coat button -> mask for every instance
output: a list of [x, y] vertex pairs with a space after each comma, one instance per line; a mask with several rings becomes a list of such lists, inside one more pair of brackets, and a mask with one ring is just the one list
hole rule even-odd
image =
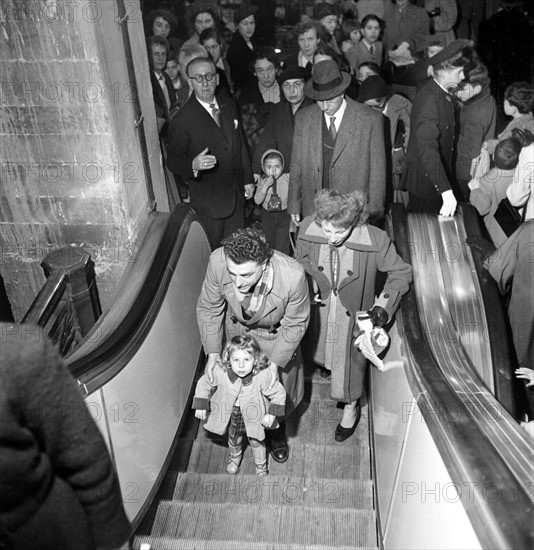
[[347, 274], [349, 277], [353, 275], [353, 271], [352, 270], [348, 270], [347, 273]]
[[385, 295], [384, 293], [384, 298], [386, 298], [386, 299], [390, 297], [388, 293], [386, 293]]
[[318, 269], [318, 271], [322, 272], [323, 270], [324, 272], [324, 268], [323, 266], [319, 266]]
[[251, 329], [248, 327], [246, 327], [245, 330], [245, 332], [248, 332], [246, 333], [250, 332]]
[[348, 311], [346, 311], [346, 314], [349, 318], [351, 315], [352, 314]]

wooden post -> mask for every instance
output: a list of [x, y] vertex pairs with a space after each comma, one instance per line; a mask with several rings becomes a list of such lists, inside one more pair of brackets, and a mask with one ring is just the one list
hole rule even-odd
[[90, 256], [83, 248], [74, 246], [64, 246], [47, 255], [41, 263], [47, 278], [54, 271], [58, 269], [64, 269], [67, 274], [71, 290], [71, 300], [77, 314], [82, 336], [86, 335], [93, 326], [102, 313], [95, 277], [94, 264]]

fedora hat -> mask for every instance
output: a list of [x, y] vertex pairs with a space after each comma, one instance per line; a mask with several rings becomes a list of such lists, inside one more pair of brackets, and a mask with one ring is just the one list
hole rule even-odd
[[351, 79], [350, 75], [340, 70], [336, 62], [332, 60], [324, 60], [317, 63], [313, 66], [312, 78], [305, 85], [304, 89], [306, 96], [314, 100], [327, 100], [338, 96], [350, 85]]

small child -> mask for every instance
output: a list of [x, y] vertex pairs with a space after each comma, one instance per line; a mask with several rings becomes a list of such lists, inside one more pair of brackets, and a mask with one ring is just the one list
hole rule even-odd
[[261, 220], [267, 243], [274, 249], [289, 255], [290, 249], [289, 231], [291, 218], [287, 211], [287, 207], [289, 180], [289, 173], [284, 173], [284, 158], [281, 152], [275, 149], [269, 149], [261, 156], [261, 162], [263, 173], [258, 182], [254, 197], [255, 204], [262, 205]]
[[495, 246], [500, 246], [508, 237], [494, 216], [501, 200], [505, 199], [507, 189], [513, 180], [514, 172], [517, 165], [522, 148], [519, 140], [515, 138], [507, 138], [497, 144], [494, 155], [495, 167], [491, 168], [479, 178], [472, 179], [468, 185], [470, 190], [469, 201], [478, 211], [480, 215], [484, 217], [484, 223]]
[[357, 73], [357, 78], [360, 84], [364, 82], [369, 76], [381, 76], [381, 72], [380, 68], [377, 63], [371, 62], [363, 62], [358, 66]]
[[485, 143], [490, 155], [493, 155], [496, 146], [499, 141], [508, 138], [513, 137], [512, 129], [528, 130], [534, 133], [534, 117], [533, 113], [534, 107], [534, 87], [526, 82], [514, 82], [505, 89], [504, 100], [504, 111], [507, 116], [511, 116], [512, 120], [508, 124], [504, 130], [497, 137], [497, 139], [489, 140]]
[[205, 373], [197, 383], [193, 405], [196, 418], [206, 422], [203, 427], [209, 431], [220, 435], [224, 434], [229, 423], [228, 434], [229, 457], [226, 471], [231, 474], [237, 474], [241, 463], [243, 450], [242, 445], [243, 435], [247, 435], [252, 450], [257, 476], [263, 476], [268, 474], [264, 428], [276, 428], [278, 423], [276, 417], [284, 414], [286, 391], [278, 380], [271, 386], [271, 372], [266, 370], [270, 363], [267, 357], [262, 353], [258, 344], [252, 336], [235, 336], [226, 345], [221, 355], [222, 365], [217, 364], [213, 371], [213, 383], [209, 381]]
[[342, 23], [342, 30], [343, 38], [341, 46], [341, 49], [344, 54], [359, 43], [361, 38], [360, 25], [357, 20], [349, 19], [344, 19]]

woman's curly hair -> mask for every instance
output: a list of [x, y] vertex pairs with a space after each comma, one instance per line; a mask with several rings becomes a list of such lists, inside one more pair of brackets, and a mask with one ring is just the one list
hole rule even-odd
[[237, 229], [234, 233], [222, 241], [222, 245], [226, 256], [231, 260], [237, 264], [241, 264], [249, 262], [254, 262], [260, 265], [273, 256], [273, 251], [267, 243], [263, 235], [251, 228]]
[[259, 345], [255, 339], [247, 334], [242, 336], [234, 336], [231, 340], [226, 343], [221, 355], [222, 367], [227, 371], [231, 370], [231, 365], [230, 360], [231, 356], [234, 351], [241, 350], [253, 356], [255, 360], [252, 372], [253, 376], [260, 371], [265, 369], [270, 365], [270, 361], [266, 355], [261, 350]]
[[169, 36], [172, 36], [176, 31], [178, 27], [178, 20], [176, 16], [170, 12], [162, 9], [152, 10], [146, 15], [144, 19], [145, 35], [150, 37], [153, 33], [153, 26], [156, 18], [160, 17], [169, 23], [170, 27], [170, 31]]
[[324, 222], [328, 222], [337, 227], [347, 229], [347, 228], [365, 224], [369, 218], [367, 197], [363, 192], [355, 191], [349, 194], [341, 194], [337, 189], [323, 189], [318, 192], [314, 201], [315, 211], [315, 221], [319, 226]]

